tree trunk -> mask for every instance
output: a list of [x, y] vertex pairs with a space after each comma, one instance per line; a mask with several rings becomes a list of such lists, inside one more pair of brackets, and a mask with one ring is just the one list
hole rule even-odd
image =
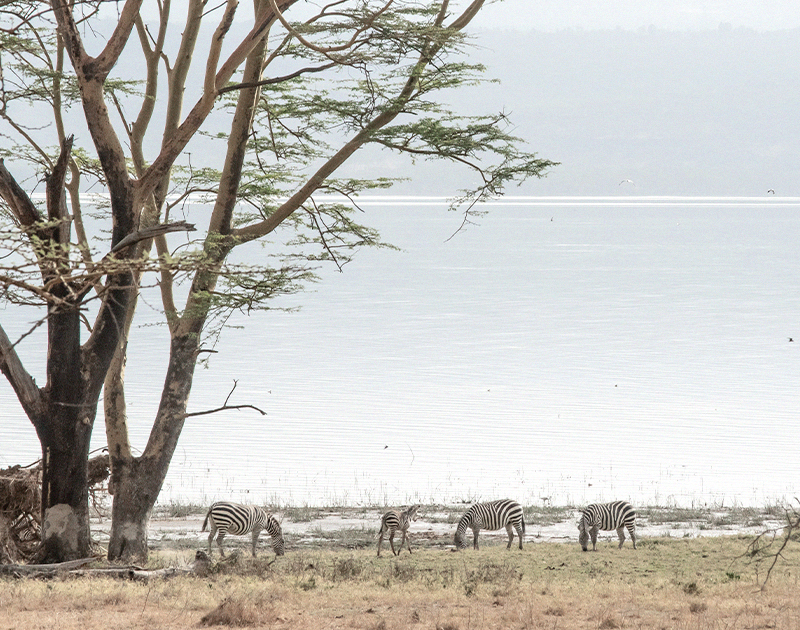
[[42, 447], [42, 547], [37, 556], [38, 562], [59, 562], [89, 556], [91, 551], [88, 511], [88, 458], [91, 436], [96, 410], [96, 401], [87, 401], [80, 344], [80, 321], [77, 307], [52, 309], [48, 317], [48, 339], [49, 353], [47, 366], [48, 382], [44, 396], [45, 403], [43, 413], [33, 421]]
[[37, 562], [58, 562], [91, 556], [88, 500], [88, 454], [92, 427], [77, 420], [65, 428], [62, 418], [62, 431], [40, 434], [42, 449], [42, 546], [36, 557]]
[[168, 471], [186, 416], [186, 409], [195, 371], [199, 334], [193, 333], [172, 336], [170, 359], [157, 417], [143, 455], [137, 458], [118, 457], [112, 448], [111, 465], [114, 494], [112, 513], [111, 538], [108, 550], [108, 560], [146, 560], [148, 555], [147, 540], [147, 529], [151, 513]]
[[134, 560], [145, 561], [148, 556], [148, 526], [151, 513], [163, 480], [163, 475], [154, 474], [153, 463], [143, 457], [130, 460], [112, 461], [112, 469], [116, 478], [112, 509], [112, 524], [107, 556], [109, 560]]

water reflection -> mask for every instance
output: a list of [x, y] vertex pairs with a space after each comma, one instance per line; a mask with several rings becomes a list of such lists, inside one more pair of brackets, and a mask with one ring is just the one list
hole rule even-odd
[[[496, 208], [480, 222], [447, 241], [460, 220], [436, 204], [406, 204], [370, 206], [368, 213], [385, 238], [404, 251], [364, 251], [340, 274], [328, 269], [315, 291], [289, 299], [302, 305], [301, 312], [258, 314], [236, 321], [247, 328], [227, 331], [209, 370], [198, 370], [190, 411], [218, 407], [237, 379], [234, 404], [254, 404], [269, 412], [265, 418], [248, 411], [194, 417], [188, 420], [161, 499], [208, 501], [218, 498], [289, 504], [451, 502], [511, 496], [524, 503], [577, 503], [622, 497], [637, 503], [762, 503], [793, 496], [800, 376], [799, 337], [800, 310], [797, 200], [767, 205], [746, 200], [708, 200], [623, 203], [519, 201]], [[166, 357], [166, 331], [143, 326], [135, 331], [127, 370], [133, 442], [143, 448], [157, 404]], [[36, 437], [6, 384], [0, 391], [0, 466], [38, 458]], [[1, 315], [10, 335], [25, 328], [8, 309]], [[96, 427], [95, 444], [105, 442], [101, 426]]]

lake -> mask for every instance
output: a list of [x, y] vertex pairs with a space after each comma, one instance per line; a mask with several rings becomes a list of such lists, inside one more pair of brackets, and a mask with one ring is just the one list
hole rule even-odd
[[[210, 369], [198, 369], [190, 412], [219, 407], [237, 382], [229, 404], [256, 405], [268, 415], [245, 409], [189, 418], [159, 501], [209, 502], [218, 499], [286, 505], [448, 503], [511, 497], [525, 504], [575, 504], [620, 498], [644, 505], [758, 505], [795, 498], [800, 444], [800, 254], [800, 198], [608, 197], [604, 198], [510, 197], [490, 205], [488, 214], [456, 234], [461, 216], [446, 212], [443, 198], [365, 198], [366, 222], [401, 250], [361, 251], [341, 273], [329, 267], [312, 291], [280, 300], [301, 310], [238, 315], [211, 359]], [[135, 330], [127, 375], [133, 444], [143, 449], [159, 396], [166, 358], [166, 332], [143, 325]], [[39, 443], [5, 379], [0, 388], [0, 467], [38, 459]], [[0, 317], [12, 341], [29, 327], [30, 315], [7, 307]], [[34, 335], [19, 346], [29, 368], [43, 384], [43, 361]], [[144, 324], [158, 320], [154, 295], [143, 306]], [[100, 448], [105, 442], [101, 420], [96, 424], [94, 442]]]

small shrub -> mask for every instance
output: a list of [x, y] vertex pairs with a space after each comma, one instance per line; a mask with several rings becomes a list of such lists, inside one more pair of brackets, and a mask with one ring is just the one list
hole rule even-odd
[[307, 506], [293, 507], [286, 506], [281, 510], [284, 516], [287, 521], [296, 523], [307, 522], [320, 519], [323, 515], [323, 511], [319, 508]]
[[357, 577], [361, 574], [363, 568], [362, 564], [353, 558], [336, 558], [333, 562], [333, 580], [351, 580]]
[[392, 565], [392, 576], [402, 582], [408, 582], [414, 580], [417, 576], [417, 572], [416, 568], [410, 565], [398, 563]]
[[159, 504], [156, 509], [160, 518], [183, 518], [199, 514], [205, 515], [208, 510], [208, 506], [191, 503], [183, 504], [172, 501], [167, 504]]
[[466, 597], [471, 597], [475, 595], [478, 586], [477, 582], [473, 579], [467, 579], [464, 584], [464, 589]]
[[697, 595], [699, 592], [699, 588], [696, 582], [691, 582], [684, 585], [683, 588], [684, 593], [688, 595]]
[[564, 609], [561, 607], [548, 607], [543, 614], [549, 616], [555, 616], [560, 617], [564, 615]]
[[703, 602], [692, 602], [689, 607], [690, 612], [694, 614], [698, 614], [707, 611], [707, 604]]
[[603, 630], [612, 630], [620, 627], [619, 622], [615, 619], [611, 617], [607, 617], [602, 620], [598, 627]]
[[206, 626], [228, 626], [241, 627], [261, 625], [264, 624], [263, 613], [255, 602], [239, 598], [227, 598], [221, 602], [219, 606], [201, 618], [200, 624]]
[[302, 581], [298, 584], [299, 588], [305, 591], [309, 591], [315, 589], [317, 585], [314, 576], [310, 576], [310, 577]]

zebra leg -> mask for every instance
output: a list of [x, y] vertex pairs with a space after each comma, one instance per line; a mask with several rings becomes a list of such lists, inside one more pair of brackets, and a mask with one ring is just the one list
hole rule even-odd
[[377, 557], [380, 557], [380, 554], [381, 546], [384, 535], [385, 530], [382, 527], [379, 533], [379, 536], [377, 550]]
[[515, 526], [515, 527], [519, 541], [519, 548], [521, 551], [523, 547], [522, 542], [523, 537], [523, 533], [520, 527], [521, 526]]
[[590, 534], [593, 547], [593, 551], [596, 551], [597, 536], [598, 532], [598, 528], [597, 526], [593, 526], [590, 530]]
[[390, 532], [389, 540], [393, 555], [398, 555], [398, 552], [395, 551], [395, 548], [393, 542], [396, 530], [392, 529]]
[[506, 523], [506, 528], [509, 538], [507, 546], [507, 550], [510, 549], [512, 544], [514, 535], [513, 530], [512, 524], [508, 523], [507, 525]]
[[220, 528], [217, 538], [217, 544], [219, 548], [221, 556], [224, 558], [225, 554], [223, 546], [223, 542], [225, 535], [225, 530], [221, 529]]
[[402, 550], [403, 546], [403, 542], [405, 542], [409, 552], [409, 554], [411, 554], [410, 541], [410, 537], [408, 534], [407, 530], [403, 530], [403, 534], [400, 546], [400, 550]]
[[478, 540], [479, 528], [474, 526], [473, 530], [474, 536], [473, 547], [476, 551], [477, 550], [479, 549]]
[[260, 534], [261, 530], [260, 528], [254, 528], [252, 532], [252, 553], [253, 557], [256, 557], [256, 550], [258, 538]]
[[628, 529], [633, 545], [633, 548], [636, 549], [636, 542], [635, 527], [631, 525]]
[[618, 528], [617, 527], [617, 532], [619, 540], [619, 549], [622, 549], [625, 538], [624, 529], [625, 531], [625, 527], [626, 526], [622, 525]]
[[214, 537], [217, 532], [217, 527], [212, 525], [208, 538], [208, 552], [210, 557], [212, 554], [212, 545]]

